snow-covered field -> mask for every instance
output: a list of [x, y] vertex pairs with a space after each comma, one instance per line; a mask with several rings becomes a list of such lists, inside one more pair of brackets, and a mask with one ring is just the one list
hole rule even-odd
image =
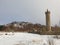
[[[20, 32], [21, 33], [17, 32], [13, 32], [15, 33], [9, 32], [11, 33], [5, 32], [0, 32], [0, 45], [60, 45], [60, 39], [54, 38], [54, 35], [41, 35], [28, 33], [24, 33]], [[8, 34], [8, 35], [7, 36], [7, 34]]]

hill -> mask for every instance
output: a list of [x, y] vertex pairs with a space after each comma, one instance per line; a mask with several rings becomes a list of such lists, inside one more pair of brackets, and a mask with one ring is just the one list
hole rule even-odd
[[18, 22], [14, 21], [16, 22], [12, 22], [8, 24], [4, 25], [0, 25], [0, 31], [11, 32], [26, 32], [31, 33], [44, 34], [60, 34], [60, 27], [56, 26], [54, 27], [50, 27], [52, 28], [52, 32], [51, 30], [50, 32], [46, 30], [46, 26], [44, 25], [38, 24], [34, 24], [30, 22]]

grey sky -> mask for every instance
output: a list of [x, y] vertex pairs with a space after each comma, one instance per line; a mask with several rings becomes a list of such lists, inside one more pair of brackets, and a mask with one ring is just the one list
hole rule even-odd
[[26, 21], [36, 23], [45, 24], [45, 13], [46, 9], [49, 9], [51, 12], [51, 25], [54, 25], [59, 23], [60, 17], [60, 4], [59, 6], [60, 2], [59, 0], [0, 0], [0, 24], [4, 24], [14, 21]]

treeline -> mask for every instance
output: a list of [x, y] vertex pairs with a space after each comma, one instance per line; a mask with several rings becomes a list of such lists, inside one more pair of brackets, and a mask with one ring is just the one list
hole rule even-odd
[[0, 31], [11, 32], [27, 32], [31, 33], [44, 34], [54, 34], [55, 35], [60, 34], [60, 27], [59, 26], [51, 27], [51, 31], [47, 30], [46, 31], [46, 26], [44, 25], [38, 24], [34, 24], [30, 23], [28, 24], [24, 24], [26, 25], [19, 24], [19, 28], [17, 25], [17, 27], [13, 25], [15, 24], [11, 24], [7, 26], [3, 25], [0, 25]]

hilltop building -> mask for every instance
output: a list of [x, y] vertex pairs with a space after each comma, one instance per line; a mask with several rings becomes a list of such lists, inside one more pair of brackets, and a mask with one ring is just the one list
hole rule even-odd
[[50, 18], [50, 11], [48, 11], [48, 8], [46, 12], [45, 11], [46, 17], [46, 29], [47, 31], [51, 31], [51, 27]]

